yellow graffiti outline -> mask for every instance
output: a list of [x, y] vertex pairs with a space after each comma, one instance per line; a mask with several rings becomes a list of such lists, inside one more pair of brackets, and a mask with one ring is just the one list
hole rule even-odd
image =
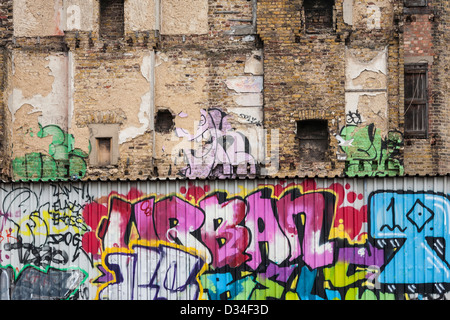
[[[12, 232], [17, 232], [21, 235], [28, 237], [33, 236], [47, 236], [50, 234], [56, 234], [70, 230], [71, 227], [75, 234], [76, 233], [82, 235], [83, 232], [81, 231], [80, 227], [73, 225], [69, 225], [62, 221], [58, 222], [64, 225], [59, 229], [54, 223], [53, 213], [59, 213], [63, 217], [77, 217], [77, 215], [71, 215], [75, 212], [69, 209], [68, 211], [50, 210], [34, 211], [28, 215], [20, 219], [17, 223], [18, 231], [16, 228], [12, 228]], [[24, 231], [23, 227], [24, 223], [26, 225], [28, 221], [32, 221], [36, 225]], [[42, 228], [46, 229], [46, 233], [42, 232]], [[79, 222], [79, 219], [74, 220]]]
[[[95, 299], [99, 301], [99, 296], [100, 292], [110, 285], [117, 282], [116, 274], [106, 266], [105, 261], [107, 255], [114, 253], [122, 253], [126, 255], [135, 254], [134, 246], [141, 246], [153, 248], [157, 249], [162, 246], [174, 248], [195, 256], [202, 259], [203, 263], [202, 267], [195, 277], [197, 282], [199, 286], [199, 300], [205, 300], [203, 297], [203, 287], [200, 280], [200, 276], [207, 270], [208, 266], [206, 262], [206, 257], [202, 255], [200, 251], [195, 248], [191, 247], [187, 247], [180, 245], [161, 240], [134, 240], [129, 243], [128, 248], [108, 248], [102, 252], [101, 262], [99, 264], [109, 273], [113, 275], [113, 279], [107, 282], [100, 285], [97, 291]], [[106, 274], [97, 277], [94, 281], [98, 280], [98, 279]], [[97, 267], [98, 270], [98, 264]]]

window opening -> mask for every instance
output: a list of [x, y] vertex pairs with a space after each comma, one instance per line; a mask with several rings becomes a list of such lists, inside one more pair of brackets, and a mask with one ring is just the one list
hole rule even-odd
[[304, 120], [297, 122], [297, 137], [299, 140], [300, 154], [300, 158], [304, 160], [311, 161], [325, 161], [328, 148], [329, 141], [328, 136], [328, 122], [325, 120]]
[[100, 37], [108, 39], [116, 39], [120, 38], [124, 36], [124, 0], [100, 0]]
[[304, 4], [305, 20], [305, 26], [307, 32], [318, 32], [325, 31], [329, 30], [333, 28], [333, 12], [334, 0], [305, 0]]
[[111, 164], [111, 138], [96, 138], [97, 142], [97, 157], [98, 165], [101, 166], [106, 166]]
[[427, 93], [428, 89], [427, 70], [427, 64], [418, 64], [416, 65], [411, 65], [405, 66], [405, 73], [404, 77], [405, 83], [405, 105], [404, 109], [405, 131], [405, 135], [412, 137], [425, 138], [427, 134], [428, 126]]

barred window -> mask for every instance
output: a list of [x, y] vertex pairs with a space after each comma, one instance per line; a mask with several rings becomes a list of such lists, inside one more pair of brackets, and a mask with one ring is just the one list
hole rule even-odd
[[405, 66], [405, 73], [404, 77], [405, 81], [405, 111], [404, 115], [405, 123], [405, 135], [410, 137], [423, 138], [427, 137], [428, 125], [428, 107], [427, 103], [428, 97], [427, 93], [428, 89], [427, 68], [427, 64], [414, 64]]

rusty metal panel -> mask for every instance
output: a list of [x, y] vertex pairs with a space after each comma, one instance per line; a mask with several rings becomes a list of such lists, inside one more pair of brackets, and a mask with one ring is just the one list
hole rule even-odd
[[52, 299], [107, 300], [160, 299], [179, 300], [363, 300], [447, 299], [450, 286], [449, 252], [450, 218], [449, 176], [432, 177], [348, 178], [211, 180], [100, 181], [4, 183], [0, 186], [1, 207], [0, 238], [0, 298], [4, 300]]

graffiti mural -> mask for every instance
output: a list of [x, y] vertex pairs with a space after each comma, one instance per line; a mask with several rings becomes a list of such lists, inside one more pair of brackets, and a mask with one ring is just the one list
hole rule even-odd
[[[450, 195], [443, 193], [449, 177], [440, 177], [433, 180], [434, 189], [419, 191], [393, 188], [405, 182], [403, 178], [355, 178], [351, 180], [338, 179], [274, 180], [222, 181], [220, 185], [206, 181], [164, 182], [164, 188], [154, 189], [155, 182], [129, 184], [101, 182], [6, 184], [0, 186], [0, 298], [6, 300], [27, 299], [144, 300], [371, 300], [444, 299], [450, 298], [449, 233]], [[428, 185], [426, 178], [414, 178]]]
[[[82, 178], [86, 172], [86, 162], [88, 154], [80, 149], [74, 147], [74, 138], [72, 134], [69, 134], [56, 125], [48, 125], [44, 127], [39, 124], [40, 130], [37, 134], [37, 137], [44, 138], [48, 136], [52, 136], [52, 143], [49, 145], [48, 154], [35, 152], [26, 154], [22, 157], [17, 157], [12, 161], [12, 166], [15, 179], [26, 180], [66, 180], [72, 178]], [[30, 135], [34, 135], [31, 131]]]
[[194, 143], [193, 149], [183, 149], [184, 159], [187, 166], [180, 171], [180, 175], [190, 178], [206, 178], [211, 176], [225, 178], [233, 178], [240, 174], [244, 174], [256, 175], [256, 162], [251, 153], [249, 140], [244, 134], [232, 128], [227, 119], [228, 115], [217, 108], [211, 108], [207, 110], [201, 109], [201, 118], [195, 133], [192, 135], [182, 128], [175, 128], [178, 137], [183, 137]]
[[400, 150], [403, 145], [403, 137], [401, 133], [397, 131], [389, 131], [387, 136], [383, 138], [380, 133], [380, 130], [375, 127], [373, 123], [366, 126], [348, 125], [344, 126], [337, 137], [341, 140], [340, 145], [341, 149], [345, 152], [347, 156], [345, 172], [348, 176], [379, 176], [402, 175], [405, 171], [399, 155]]

